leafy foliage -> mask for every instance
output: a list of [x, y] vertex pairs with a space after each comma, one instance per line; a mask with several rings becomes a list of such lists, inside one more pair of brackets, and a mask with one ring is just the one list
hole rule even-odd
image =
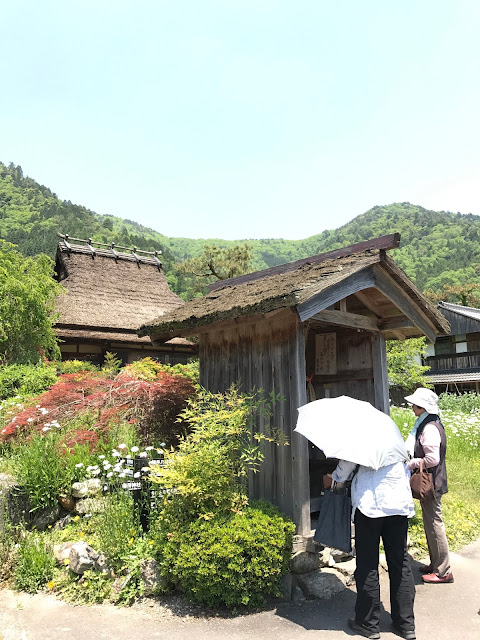
[[205, 244], [201, 255], [196, 257], [190, 258], [177, 265], [177, 269], [181, 273], [193, 274], [198, 280], [198, 292], [202, 292], [202, 285], [204, 287], [212, 281], [233, 278], [251, 271], [252, 249], [248, 244], [240, 244], [224, 248], [213, 245]]
[[198, 394], [190, 400], [180, 417], [190, 425], [191, 432], [181, 440], [177, 449], [164, 452], [166, 465], [158, 470], [151, 478], [173, 492], [170, 499], [171, 507], [168, 517], [179, 517], [181, 521], [202, 517], [207, 519], [217, 512], [241, 511], [247, 504], [246, 479], [249, 471], [256, 473], [264, 457], [258, 443], [264, 440], [285, 444], [282, 434], [255, 434], [256, 444], [252, 444], [249, 423], [253, 413], [258, 410], [268, 413], [270, 404], [265, 401], [261, 403], [257, 394], [241, 394], [234, 386], [226, 394], [213, 394], [200, 388]]
[[[422, 290], [437, 292], [445, 286], [479, 285], [480, 281], [480, 216], [432, 211], [406, 202], [374, 207], [336, 230], [329, 230], [302, 240], [264, 239], [247, 241], [252, 259], [247, 269], [258, 270], [306, 257], [386, 234], [401, 232], [403, 245], [395, 251], [395, 260]], [[193, 259], [206, 264], [205, 239], [170, 238], [130, 220], [124, 220], [111, 216], [103, 216], [68, 201], [62, 201], [47, 188], [24, 176], [20, 166], [0, 164], [0, 236], [18, 245], [22, 253], [27, 256], [43, 253], [53, 257], [56, 245], [56, 231], [64, 231], [72, 236], [89, 237], [101, 242], [131, 246], [150, 251], [160, 248], [168, 285], [184, 299], [189, 299], [204, 286], [205, 279], [178, 270], [175, 264]], [[235, 249], [239, 242], [214, 239], [206, 244], [220, 252]]]
[[418, 386], [430, 386], [423, 376], [431, 367], [421, 365], [418, 360], [419, 356], [426, 354], [426, 339], [423, 337], [405, 340], [387, 341], [387, 356], [388, 376], [390, 384], [401, 388], [408, 392], [412, 391]]
[[54, 304], [56, 296], [62, 291], [62, 287], [53, 279], [53, 261], [43, 254], [33, 258], [24, 258], [13, 245], [0, 240], [0, 362], [13, 363], [34, 363], [41, 360], [42, 352], [50, 356], [60, 355], [53, 327], [55, 321]]
[[79, 372], [75, 374], [63, 374], [51, 389], [37, 398], [37, 404], [26, 406], [1, 430], [0, 441], [12, 441], [21, 434], [27, 434], [34, 430], [39, 431], [53, 424], [63, 424], [76, 416], [85, 418], [86, 427], [80, 429], [76, 441], [90, 441], [93, 447], [116, 424], [128, 420], [138, 423], [140, 433], [149, 445], [155, 439], [172, 442], [181, 428], [174, 422], [177, 416], [185, 406], [188, 399], [194, 392], [194, 386], [185, 376], [159, 372], [153, 382], [132, 378], [127, 367], [125, 372], [113, 379], [108, 378], [101, 374], [93, 372]]
[[197, 520], [191, 523], [185, 531], [176, 531], [169, 538], [163, 550], [164, 562], [171, 566], [174, 578], [180, 581], [186, 593], [191, 599], [215, 606], [224, 604], [228, 606], [244, 605], [252, 607], [264, 604], [266, 595], [280, 595], [279, 584], [281, 576], [288, 571], [294, 525], [271, 505], [265, 502], [257, 502], [246, 508], [243, 513], [222, 514], [209, 521]]
[[16, 588], [31, 593], [36, 593], [52, 578], [55, 565], [55, 560], [51, 550], [43, 535], [39, 534], [30, 534], [21, 541], [17, 550], [16, 556], [16, 560], [13, 572], [14, 582]]
[[52, 385], [57, 381], [57, 375], [55, 366], [42, 363], [35, 365], [19, 365], [17, 364], [0, 367], [0, 400], [14, 397], [15, 396], [36, 396]]

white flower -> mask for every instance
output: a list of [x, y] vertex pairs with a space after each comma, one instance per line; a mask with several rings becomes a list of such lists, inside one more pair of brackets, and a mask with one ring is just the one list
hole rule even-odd
[[106, 477], [108, 478], [112, 477], [113, 473], [114, 472], [110, 472], [108, 473], [107, 473]]
[[100, 472], [101, 471], [97, 468], [98, 469], [94, 469], [90, 472], [94, 475], [98, 475]]
[[148, 452], [144, 451], [140, 453], [139, 452], [139, 457], [147, 457], [147, 453]]
[[52, 430], [48, 427], [46, 426], [45, 425], [42, 429], [43, 432], [48, 432], [46, 431]]
[[127, 447], [128, 446], [124, 443], [120, 444], [119, 444], [117, 448], [120, 449], [126, 449]]
[[141, 473], [139, 472], [135, 472], [133, 476], [135, 478], [139, 478], [141, 475]]
[[99, 457], [98, 455], [99, 459], [104, 459], [105, 457], [105, 455], [99, 455]]
[[133, 451], [134, 453], [139, 451], [139, 448], [137, 446], [133, 446], [131, 449], [132, 453]]
[[27, 421], [29, 423], [33, 422], [35, 420], [32, 418], [28, 418]]
[[115, 457], [121, 457], [121, 453], [117, 452], [119, 451], [113, 450], [112, 452], [112, 456]]
[[83, 463], [78, 463], [74, 466], [77, 468], [80, 468], [84, 466]]
[[153, 450], [154, 447], [152, 446], [148, 446], [147, 448], [146, 446], [146, 451], [150, 451]]

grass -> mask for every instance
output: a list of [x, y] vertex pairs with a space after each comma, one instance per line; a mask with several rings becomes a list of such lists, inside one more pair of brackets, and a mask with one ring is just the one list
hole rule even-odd
[[[452, 410], [444, 410], [441, 414], [447, 437], [447, 454], [446, 459], [449, 491], [442, 500], [443, 513], [447, 536], [451, 550], [454, 551], [474, 540], [480, 535], [480, 411], [464, 412]], [[423, 529], [420, 504], [415, 500], [416, 516], [411, 519], [409, 533], [412, 545], [422, 551], [428, 551]], [[415, 418], [410, 408], [392, 407], [391, 414], [405, 438], [413, 426]]]

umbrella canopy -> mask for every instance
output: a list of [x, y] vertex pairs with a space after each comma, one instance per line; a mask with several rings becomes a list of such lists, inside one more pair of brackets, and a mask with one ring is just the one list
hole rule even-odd
[[346, 396], [316, 400], [300, 407], [297, 424], [295, 431], [304, 436], [324, 452], [327, 457], [339, 458], [375, 469], [409, 458], [408, 456], [401, 433], [393, 420], [386, 414], [376, 409], [369, 403]]

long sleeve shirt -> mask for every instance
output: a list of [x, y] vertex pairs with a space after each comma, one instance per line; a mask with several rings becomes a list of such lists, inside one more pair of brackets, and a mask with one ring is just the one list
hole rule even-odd
[[[420, 437], [420, 442], [425, 453], [425, 458], [412, 458], [407, 465], [410, 470], [420, 467], [422, 459], [427, 469], [437, 466], [440, 461], [440, 452], [441, 436], [436, 426], [432, 423], [428, 423], [425, 427]], [[425, 410], [416, 420], [414, 426], [407, 439], [406, 445], [408, 451], [413, 453], [413, 448], [410, 444], [413, 436], [413, 447], [415, 440], [417, 428], [420, 424], [429, 414]]]
[[[375, 518], [397, 515], [412, 517], [414, 513], [414, 506], [409, 481], [409, 476], [404, 462], [402, 461], [375, 470], [361, 465], [352, 480], [352, 520], [357, 507], [366, 517]], [[344, 482], [351, 478], [357, 465], [341, 459], [331, 477], [337, 482]]]

